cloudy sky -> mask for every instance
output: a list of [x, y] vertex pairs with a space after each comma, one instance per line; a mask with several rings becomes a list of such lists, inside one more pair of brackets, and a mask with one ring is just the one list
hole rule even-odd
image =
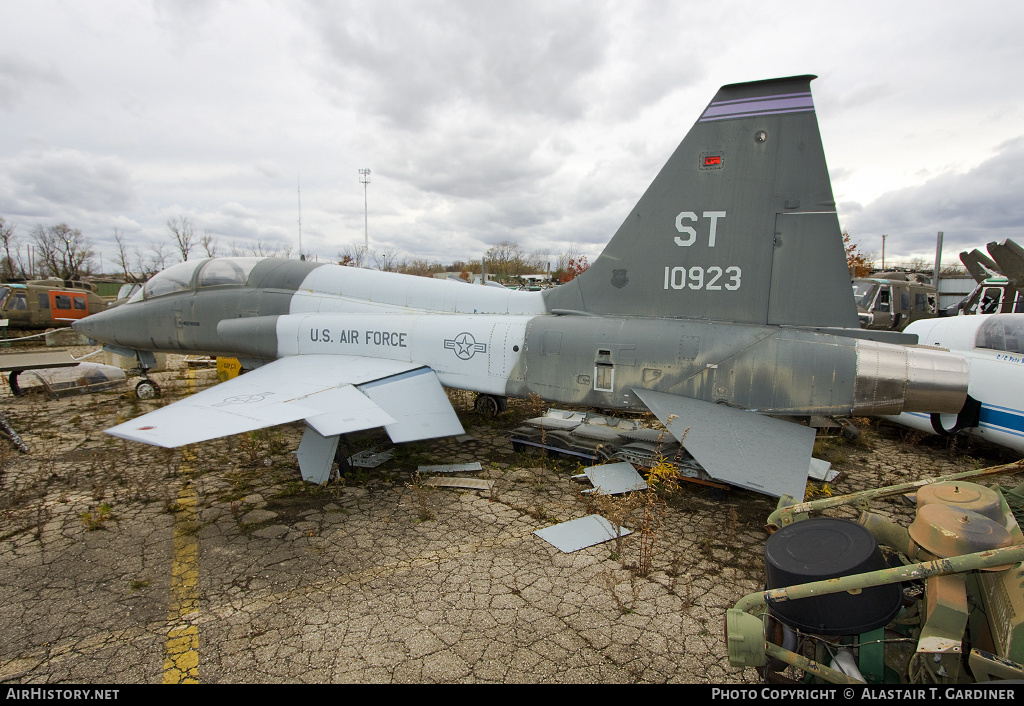
[[934, 258], [936, 231], [945, 231], [944, 263], [957, 262], [957, 252], [1009, 237], [1024, 242], [1024, 4], [1008, 2], [859, 2], [511, 0], [236, 1], [164, 0], [0, 0], [0, 200], [0, 214], [25, 243], [33, 226], [65, 222], [87, 235], [108, 270], [115, 270], [114, 231], [139, 248], [170, 243], [167, 220], [185, 216], [226, 254], [232, 248], [299, 249], [300, 185], [302, 250], [328, 260], [364, 239], [364, 190], [358, 169], [371, 169], [367, 195], [370, 246], [443, 263], [480, 257], [489, 245], [504, 239], [555, 255], [576, 244], [593, 260], [721, 84], [808, 73], [820, 76], [812, 87], [842, 224], [866, 252], [881, 253], [884, 232], [887, 262], [899, 257]]

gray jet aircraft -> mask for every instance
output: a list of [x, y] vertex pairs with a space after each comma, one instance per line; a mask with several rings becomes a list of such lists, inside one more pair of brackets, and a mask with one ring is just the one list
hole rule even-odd
[[969, 366], [961, 355], [901, 345], [914, 337], [860, 329], [810, 87], [811, 75], [724, 86], [716, 95], [589, 270], [567, 284], [541, 292], [523, 292], [296, 260], [231, 257], [182, 262], [153, 277], [129, 302], [75, 323], [75, 329], [145, 363], [154, 351], [236, 356], [250, 372], [107, 431], [113, 435], [169, 448], [302, 419], [307, 425], [297, 454], [303, 479], [326, 482], [341, 434], [382, 425], [395, 443], [464, 433], [442, 386], [478, 392], [477, 409], [498, 413], [508, 398], [535, 394], [554, 403], [652, 411], [715, 479], [771, 495], [803, 497], [815, 431], [777, 417], [898, 414], [904, 411], [958, 413], [965, 401]]

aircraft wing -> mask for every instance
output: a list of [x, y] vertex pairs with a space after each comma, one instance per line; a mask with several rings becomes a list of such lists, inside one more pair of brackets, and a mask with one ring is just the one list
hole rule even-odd
[[464, 433], [434, 371], [418, 364], [358, 356], [302, 355], [283, 358], [138, 418], [106, 430], [114, 436], [165, 447], [175, 447], [303, 419], [320, 434], [326, 437], [384, 425], [394, 441], [405, 441]]
[[774, 496], [789, 495], [802, 502], [805, 492], [815, 433], [814, 429], [736, 408], [666, 393], [633, 388], [634, 392], [693, 456], [711, 477], [731, 484]]

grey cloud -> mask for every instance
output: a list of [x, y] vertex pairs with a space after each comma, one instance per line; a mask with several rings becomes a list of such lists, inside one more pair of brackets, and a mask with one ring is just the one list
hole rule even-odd
[[966, 173], [945, 173], [920, 185], [886, 193], [847, 219], [852, 234], [859, 236], [887, 233], [901, 252], [919, 252], [934, 248], [935, 232], [943, 231], [946, 248], [971, 248], [1008, 237], [1024, 241], [1024, 202], [1020, 196], [1024, 191], [1024, 136], [999, 145], [997, 154]]
[[0, 184], [0, 207], [6, 202], [16, 202], [38, 211], [35, 215], [63, 218], [66, 211], [103, 212], [131, 209], [138, 200], [136, 185], [129, 168], [118, 158], [94, 155], [76, 150], [67, 149], [35, 153], [24, 153], [15, 158], [7, 160], [3, 167], [6, 177]]
[[609, 38], [602, 7], [589, 2], [560, 3], [438, 2], [416, 4], [418, 12], [410, 13], [406, 4], [384, 2], [347, 4], [309, 3], [309, 24], [319, 36], [332, 60], [324, 69], [324, 79], [341, 101], [355, 100], [356, 94], [363, 94], [363, 108], [396, 125], [413, 128], [446, 121], [446, 111], [459, 101], [482, 105], [495, 114], [543, 114], [571, 120], [581, 116], [589, 103], [581, 88], [581, 79], [601, 65]]
[[66, 87], [70, 84], [52, 60], [41, 61], [24, 59], [11, 56], [0, 56], [0, 109], [9, 111], [14, 110], [22, 97], [36, 86]]

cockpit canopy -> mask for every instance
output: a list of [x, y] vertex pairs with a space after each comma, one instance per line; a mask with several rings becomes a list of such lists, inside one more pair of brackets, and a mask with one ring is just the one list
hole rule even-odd
[[1024, 317], [995, 315], [988, 318], [978, 329], [975, 340], [976, 347], [1020, 354], [1024, 354]]
[[128, 304], [177, 292], [207, 287], [232, 286], [241, 286], [245, 285], [252, 270], [263, 258], [253, 257], [237, 257], [233, 258], [220, 258], [186, 261], [165, 269], [153, 277], [129, 299]]

